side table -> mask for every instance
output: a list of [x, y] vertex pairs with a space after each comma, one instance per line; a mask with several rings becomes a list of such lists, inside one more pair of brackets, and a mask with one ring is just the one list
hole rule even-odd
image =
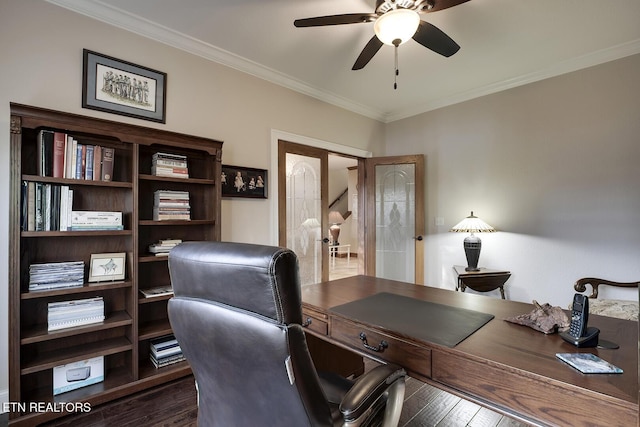
[[456, 266], [453, 267], [457, 275], [457, 281], [456, 290], [465, 291], [467, 287], [479, 292], [488, 292], [499, 288], [502, 299], [506, 299], [504, 291], [504, 285], [511, 275], [510, 271], [499, 270], [495, 270], [484, 268], [480, 268], [479, 271], [466, 271], [464, 266]]

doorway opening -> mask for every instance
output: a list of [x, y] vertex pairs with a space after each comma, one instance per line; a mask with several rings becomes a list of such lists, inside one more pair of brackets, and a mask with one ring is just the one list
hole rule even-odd
[[358, 158], [328, 153], [328, 218], [329, 258], [329, 280], [333, 280], [353, 276], [358, 274], [359, 233], [358, 198]]

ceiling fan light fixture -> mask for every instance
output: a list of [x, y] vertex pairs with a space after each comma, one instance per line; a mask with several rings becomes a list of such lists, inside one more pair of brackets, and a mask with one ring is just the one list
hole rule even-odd
[[417, 30], [420, 22], [420, 17], [416, 11], [400, 8], [385, 13], [376, 20], [374, 24], [374, 31], [379, 40], [385, 44], [396, 46], [404, 43], [413, 37]]

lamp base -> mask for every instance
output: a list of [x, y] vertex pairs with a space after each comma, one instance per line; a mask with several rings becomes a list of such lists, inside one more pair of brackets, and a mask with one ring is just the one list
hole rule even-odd
[[477, 237], [473, 234], [464, 239], [464, 244], [463, 244], [468, 265], [465, 269], [465, 271], [479, 271], [481, 270], [477, 267], [481, 249], [481, 239]]
[[339, 241], [338, 240], [340, 232], [340, 226], [336, 224], [330, 226], [329, 230], [332, 237], [332, 245], [335, 246], [339, 245]]

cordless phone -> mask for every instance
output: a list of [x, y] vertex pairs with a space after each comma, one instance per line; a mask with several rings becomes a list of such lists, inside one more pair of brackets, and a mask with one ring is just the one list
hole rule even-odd
[[570, 325], [568, 330], [559, 334], [564, 340], [578, 347], [594, 347], [598, 346], [598, 341], [599, 329], [594, 327], [588, 327], [589, 308], [588, 297], [582, 294], [576, 293], [573, 298], [571, 313]]
[[577, 338], [583, 337], [586, 334], [589, 310], [588, 299], [585, 295], [577, 293], [574, 295], [571, 313], [569, 333], [572, 337]]

